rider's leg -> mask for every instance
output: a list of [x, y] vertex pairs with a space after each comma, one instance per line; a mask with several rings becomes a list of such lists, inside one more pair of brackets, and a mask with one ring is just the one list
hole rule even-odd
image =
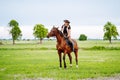
[[71, 39], [72, 38], [69, 38], [69, 42], [72, 50], [74, 53], [74, 45]]

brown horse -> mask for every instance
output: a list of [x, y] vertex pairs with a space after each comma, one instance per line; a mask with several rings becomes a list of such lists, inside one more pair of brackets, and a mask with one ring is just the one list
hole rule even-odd
[[[47, 36], [48, 38], [51, 37], [55, 36], [57, 40], [57, 45], [56, 45], [59, 57], [60, 65], [60, 69], [62, 66], [62, 52], [63, 54], [64, 68], [68, 67], [66, 65], [65, 57], [67, 53], [70, 61], [70, 66], [72, 66], [72, 58], [71, 54], [72, 50], [71, 48], [67, 43], [64, 36], [60, 30], [57, 29], [59, 28], [53, 27], [50, 32], [49, 32]], [[74, 51], [76, 63], [76, 67], [78, 67], [78, 49], [77, 42], [76, 41], [72, 39], [72, 41], [74, 44]]]

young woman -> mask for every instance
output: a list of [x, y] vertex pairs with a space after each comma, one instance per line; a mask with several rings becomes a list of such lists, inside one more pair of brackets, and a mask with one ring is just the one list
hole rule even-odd
[[70, 21], [68, 20], [64, 20], [64, 24], [62, 25], [61, 30], [64, 36], [68, 39], [68, 43], [69, 43], [72, 50], [74, 51], [74, 47], [72, 42], [71, 39], [71, 30]]

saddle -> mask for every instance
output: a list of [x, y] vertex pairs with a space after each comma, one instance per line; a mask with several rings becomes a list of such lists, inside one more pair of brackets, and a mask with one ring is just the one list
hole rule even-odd
[[70, 41], [68, 37], [64, 37], [68, 46], [70, 46], [72, 48], [74, 44], [72, 41]]

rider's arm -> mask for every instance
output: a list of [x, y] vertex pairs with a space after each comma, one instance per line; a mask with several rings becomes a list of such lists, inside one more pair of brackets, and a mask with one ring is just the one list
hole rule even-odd
[[71, 37], [71, 27], [69, 25], [68, 32], [68, 37]]
[[68, 29], [68, 37], [72, 36], [71, 35], [71, 29]]

